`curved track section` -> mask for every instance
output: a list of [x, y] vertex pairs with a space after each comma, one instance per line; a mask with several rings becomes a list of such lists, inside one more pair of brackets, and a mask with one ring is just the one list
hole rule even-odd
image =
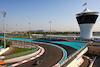
[[21, 64], [28, 62], [39, 57], [45, 52], [44, 48], [43, 48], [39, 46], [38, 46], [41, 50], [41, 52], [37, 55], [36, 56], [26, 60], [20, 62], [12, 65], [10, 66], [7, 67], [14, 67]]
[[[41, 43], [43, 44], [50, 45], [58, 48], [62, 50], [63, 54], [63, 56], [61, 60], [56, 64], [53, 66], [55, 67], [62, 63], [67, 57], [67, 53], [65, 49], [57, 45], [48, 43]], [[34, 57], [23, 61], [12, 65], [8, 67], [13, 67], [19, 65], [23, 63], [25, 63], [31, 60], [35, 59], [40, 56], [44, 53], [44, 49], [43, 48], [39, 46], [40, 48], [41, 50], [42, 48], [42, 52], [38, 55]]]
[[55, 67], [62, 63], [67, 57], [67, 53], [65, 49], [57, 45], [48, 43], [42, 43], [44, 44], [51, 45], [61, 49], [63, 52], [63, 56], [61, 60], [55, 65], [53, 66]]
[[[59, 49], [56, 47], [50, 45], [42, 44], [40, 45], [45, 49], [45, 53], [40, 57], [29, 62], [18, 66], [19, 67], [51, 67], [58, 63], [62, 58], [63, 57], [63, 53], [61, 49]], [[40, 64], [38, 65], [34, 65], [34, 64], [37, 60], [41, 60]]]
[[[48, 44], [52, 46], [54, 46], [58, 48], [60, 48], [60, 49], [63, 53], [63, 57], [58, 61], [60, 62], [56, 61], [59, 62], [54, 64], [57, 64], [53, 67], [55, 67], [61, 63], [66, 59], [67, 55], [67, 54], [66, 50], [61, 47], [57, 45], [48, 43], [44, 43], [44, 44]], [[30, 41], [32, 39], [27, 39], [27, 41]], [[19, 37], [18, 40], [20, 40]], [[20, 39], [23, 40], [23, 39], [24, 38]], [[52, 59], [51, 63], [53, 61]], [[7, 38], [10, 39], [11, 39], [11, 38]], [[26, 40], [25, 38], [24, 40]], [[59, 55], [58, 53], [57, 55]], [[14, 38], [12, 38], [12, 39], [13, 39]], [[58, 59], [58, 56], [57, 57]]]

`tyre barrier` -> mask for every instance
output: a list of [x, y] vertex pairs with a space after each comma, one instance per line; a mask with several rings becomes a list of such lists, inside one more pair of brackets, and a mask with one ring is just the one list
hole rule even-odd
[[42, 56], [45, 51], [45, 49], [40, 46], [38, 46], [42, 51], [40, 52], [42, 53], [40, 53], [34, 57], [31, 58], [20, 62], [14, 64], [7, 67], [14, 67], [24, 63], [28, 62], [37, 58], [41, 56], [41, 54]]

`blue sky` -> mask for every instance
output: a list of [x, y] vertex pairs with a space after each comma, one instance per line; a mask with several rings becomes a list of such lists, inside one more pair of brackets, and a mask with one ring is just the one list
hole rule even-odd
[[[74, 16], [78, 13], [82, 12], [85, 8], [85, 7], [87, 7], [82, 5], [86, 2], [89, 2], [86, 4], [88, 4], [87, 6], [90, 10], [95, 11], [96, 11], [100, 12], [100, 0], [0, 0], [0, 32], [3, 28], [3, 16], [1, 10], [5, 10], [7, 13], [5, 19], [5, 23], [8, 24], [7, 29], [7, 30], [11, 31], [15, 31], [16, 29], [16, 23], [17, 25], [17, 30], [20, 31], [29, 30], [29, 21], [30, 23], [30, 29], [33, 30], [49, 30], [50, 28], [49, 20], [50, 22], [51, 20], [51, 24], [52, 30], [63, 31], [78, 31], [80, 30], [76, 20], [76, 16]], [[94, 31], [100, 31], [100, 18], [98, 17], [97, 21], [93, 28]]]

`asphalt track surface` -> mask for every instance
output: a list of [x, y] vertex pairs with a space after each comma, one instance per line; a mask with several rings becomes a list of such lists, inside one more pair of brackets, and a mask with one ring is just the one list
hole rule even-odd
[[[40, 57], [27, 63], [17, 66], [18, 67], [28, 67], [26, 66], [31, 67], [52, 67], [53, 66], [62, 59], [63, 54], [61, 50], [62, 49], [57, 48], [53, 46], [47, 45], [39, 45], [41, 46], [45, 49], [45, 53]], [[63, 48], [67, 51], [68, 54], [66, 55], [68, 56], [74, 52], [76, 51], [76, 49], [69, 47], [65, 45], [59, 44], [55, 44]], [[31, 65], [33, 64], [37, 61], [35, 60], [41, 60], [40, 64], [38, 65]]]
[[67, 53], [67, 57], [68, 56], [75, 52], [76, 50], [77, 52], [77, 49], [70, 47], [66, 45], [54, 43], [51, 43], [57, 45], [65, 49]]
[[[45, 49], [45, 53], [43, 55], [36, 59], [31, 61], [24, 64], [19, 65], [16, 67], [51, 67], [55, 65], [57, 63], [62, 59], [63, 54], [62, 50], [58, 48], [53, 46], [47, 45], [41, 44], [43, 45], [39, 45]], [[34, 65], [34, 64], [37, 60], [41, 60], [40, 64], [38, 65]]]

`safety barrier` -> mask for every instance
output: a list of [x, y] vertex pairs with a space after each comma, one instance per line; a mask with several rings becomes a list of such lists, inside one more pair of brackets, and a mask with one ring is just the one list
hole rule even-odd
[[84, 61], [84, 60], [83, 58], [79, 64], [77, 64], [77, 67], [79, 67]]
[[[72, 61], [76, 58], [79, 53], [81, 53], [81, 51], [82, 51], [87, 47], [89, 43], [85, 43], [87, 44], [84, 46], [79, 50], [78, 50], [69, 56], [68, 57], [65, 61], [64, 61], [58, 66], [56, 67], [65, 67]], [[84, 53], [85, 53], [85, 52], [84, 51]]]
[[96, 58], [95, 56], [94, 60], [87, 56], [83, 56], [88, 59], [89, 59], [90, 63], [89, 67], [93, 67], [92, 66]]
[[0, 54], [1, 55], [10, 49], [9, 48], [9, 47], [5, 48], [6, 49], [3, 48], [1, 49]]
[[95, 57], [91, 63], [90, 63], [89, 67], [92, 67], [94, 63], [95, 59], [96, 61], [97, 56], [95, 56]]

